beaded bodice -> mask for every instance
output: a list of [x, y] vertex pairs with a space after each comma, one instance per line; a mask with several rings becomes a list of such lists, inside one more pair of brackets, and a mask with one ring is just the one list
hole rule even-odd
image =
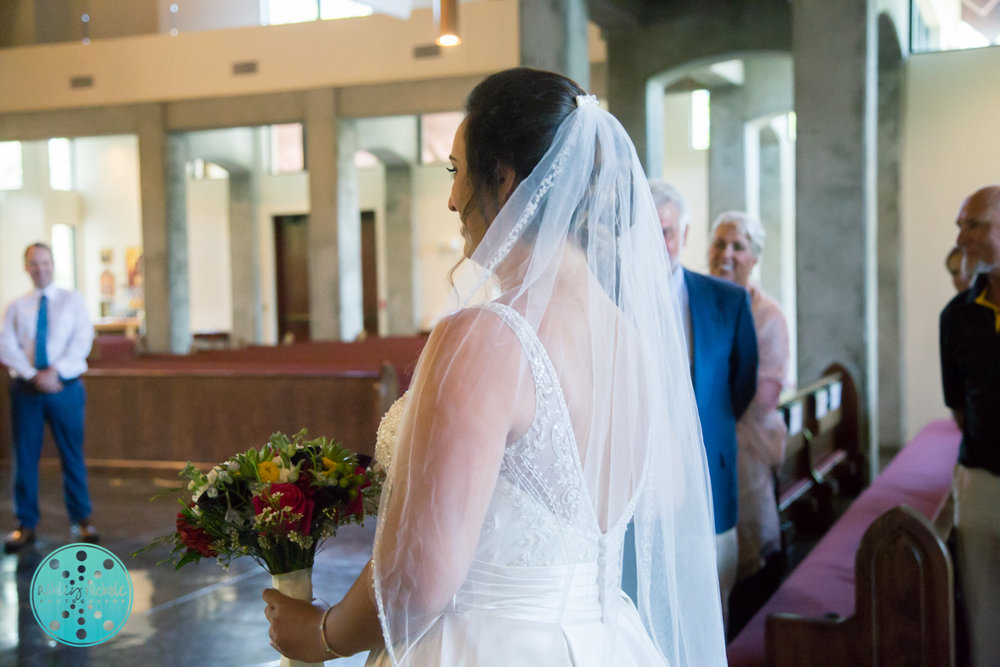
[[[584, 483], [576, 440], [562, 389], [550, 358], [540, 340], [522, 316], [508, 306], [492, 303], [481, 307], [498, 315], [518, 338], [532, 375], [535, 395], [535, 414], [527, 432], [507, 446], [501, 465], [500, 475], [484, 521], [476, 551], [476, 559], [492, 564], [512, 566], [543, 566], [595, 562], [603, 555], [602, 538]], [[384, 466], [390, 465], [392, 449], [396, 440], [396, 431], [408, 396], [404, 394], [384, 417], [379, 428], [376, 458]]]

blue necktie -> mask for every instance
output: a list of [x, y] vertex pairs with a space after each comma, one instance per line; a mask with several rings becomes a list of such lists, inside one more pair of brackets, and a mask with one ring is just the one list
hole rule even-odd
[[46, 343], [47, 339], [47, 297], [43, 294], [40, 298], [35, 341], [35, 365], [36, 369], [43, 370], [48, 368], [47, 349]]

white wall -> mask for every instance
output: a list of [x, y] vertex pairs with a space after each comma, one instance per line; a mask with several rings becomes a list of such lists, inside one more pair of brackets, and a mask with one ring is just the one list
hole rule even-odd
[[449, 290], [448, 273], [463, 256], [463, 245], [460, 233], [460, 222], [458, 214], [448, 210], [447, 203], [451, 187], [451, 178], [443, 165], [417, 166], [413, 171], [413, 200], [416, 288], [417, 327], [422, 330], [430, 329], [446, 312]]
[[0, 308], [4, 308], [12, 299], [32, 289], [31, 281], [24, 269], [23, 254], [25, 249], [30, 243], [47, 239], [47, 227], [45, 222], [43, 202], [40, 197], [20, 191], [0, 191], [0, 271]]
[[26, 247], [33, 242], [49, 242], [49, 224], [46, 218], [45, 196], [48, 191], [47, 171], [47, 159], [44, 142], [22, 143], [22, 190], [0, 190], [0, 308], [4, 308], [10, 300], [32, 289], [31, 281], [24, 269], [23, 254]]
[[232, 332], [232, 268], [230, 242], [229, 207], [229, 179], [190, 180], [186, 182], [187, 233], [190, 327], [192, 332]]
[[[92, 318], [96, 320], [99, 314], [100, 290], [100, 275], [103, 269], [100, 259], [101, 249], [112, 249], [111, 269], [116, 278], [116, 300], [121, 303], [127, 300], [124, 295], [127, 284], [125, 253], [126, 247], [142, 247], [140, 199], [138, 163], [138, 142], [135, 136], [106, 136], [74, 139], [73, 144], [73, 155], [76, 190], [82, 202], [82, 212], [77, 234], [80, 291], [84, 294]], [[63, 220], [50, 220], [50, 222], [66, 222]]]
[[1000, 105], [1000, 46], [983, 49], [916, 55], [907, 62], [901, 208], [904, 356], [905, 420], [907, 440], [930, 420], [948, 415], [941, 393], [938, 345], [938, 314], [955, 292], [942, 262], [956, 239], [955, 217], [963, 198], [979, 187], [1000, 182], [1000, 136], [995, 118]]

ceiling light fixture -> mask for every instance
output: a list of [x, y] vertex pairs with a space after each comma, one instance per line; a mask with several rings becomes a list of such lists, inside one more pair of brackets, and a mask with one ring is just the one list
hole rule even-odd
[[435, 24], [437, 32], [436, 44], [443, 47], [450, 47], [460, 45], [461, 41], [458, 35], [457, 25], [458, 17], [458, 0], [434, 0], [433, 4]]

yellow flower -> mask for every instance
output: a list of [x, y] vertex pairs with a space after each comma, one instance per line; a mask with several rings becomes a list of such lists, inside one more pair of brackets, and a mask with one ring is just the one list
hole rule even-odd
[[268, 482], [272, 483], [278, 481], [280, 476], [280, 471], [277, 465], [271, 461], [265, 461], [258, 464], [258, 473], [262, 482]]
[[322, 457], [321, 460], [325, 470], [333, 470], [337, 468], [337, 463], [330, 459], [326, 457]]

